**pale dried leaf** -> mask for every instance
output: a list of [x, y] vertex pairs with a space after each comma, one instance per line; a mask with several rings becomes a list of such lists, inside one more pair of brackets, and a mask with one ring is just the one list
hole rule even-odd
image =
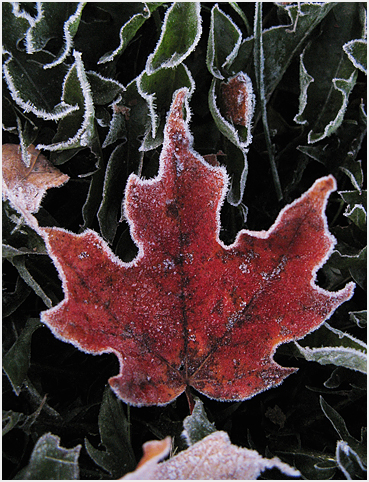
[[[143, 480], [147, 479], [158, 480], [210, 480], [214, 479], [223, 480], [255, 480], [263, 470], [276, 467], [286, 475], [294, 477], [300, 475], [299, 471], [282, 462], [276, 457], [269, 459], [264, 459], [256, 451], [238, 447], [231, 444], [227, 433], [218, 431], [211, 434], [181, 453], [165, 462], [157, 464], [159, 460], [167, 455], [170, 447], [170, 439], [168, 438], [161, 442], [162, 453], [157, 445], [152, 458], [148, 458], [147, 453], [150, 446], [144, 445], [144, 459], [135, 471], [126, 475], [123, 479]], [[151, 444], [159, 442], [147, 442]]]
[[68, 181], [69, 177], [56, 168], [32, 145], [29, 146], [27, 151], [30, 158], [30, 167], [27, 167], [23, 161], [20, 146], [15, 144], [3, 144], [2, 149], [3, 198], [9, 200], [13, 207], [23, 214], [26, 213], [34, 213], [38, 211], [43, 197], [48, 189], [53, 187], [57, 187]]

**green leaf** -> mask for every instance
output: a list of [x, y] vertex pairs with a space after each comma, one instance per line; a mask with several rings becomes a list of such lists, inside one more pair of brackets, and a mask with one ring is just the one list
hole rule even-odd
[[3, 410], [2, 413], [2, 435], [3, 437], [14, 428], [19, 424], [23, 422], [26, 418], [26, 417], [23, 413], [19, 412], [15, 412], [11, 410], [7, 411]]
[[[354, 3], [342, 3], [335, 6], [327, 16], [323, 26], [321, 35], [311, 41], [300, 56], [300, 102], [299, 111], [294, 120], [301, 124], [309, 124], [311, 130], [308, 135], [308, 143], [314, 143], [329, 136], [338, 129], [342, 122], [348, 105], [348, 98], [356, 82], [357, 71], [343, 50], [344, 44], [353, 38], [356, 33], [359, 20], [359, 5]], [[323, 70], [320, 63], [315, 60], [318, 58], [326, 58]], [[337, 23], [341, 26], [337, 32]]]
[[199, 399], [195, 397], [195, 405], [192, 413], [184, 419], [183, 424], [184, 430], [183, 434], [187, 441], [189, 446], [194, 444], [217, 430], [214, 424], [209, 421], [206, 413], [204, 407], [203, 402]]
[[361, 311], [355, 311], [349, 312], [350, 318], [353, 321], [361, 328], [365, 328], [367, 324], [367, 310], [363, 310]]
[[262, 2], [257, 2], [255, 11], [254, 32], [254, 51], [255, 73], [257, 86], [259, 106], [260, 106], [265, 138], [267, 147], [271, 171], [278, 201], [282, 200], [283, 198], [282, 190], [275, 160], [274, 153], [269, 128], [267, 114], [267, 102], [265, 93], [264, 72], [264, 55], [262, 31]]
[[340, 191], [339, 193], [340, 195], [347, 205], [344, 215], [348, 218], [363, 231], [366, 231], [366, 217], [367, 191]]
[[362, 230], [365, 231], [366, 229], [366, 219], [367, 221], [366, 209], [361, 205], [356, 205], [351, 209], [346, 209], [344, 216], [345, 216], [349, 219]]
[[363, 172], [361, 164], [361, 160], [355, 161], [350, 159], [349, 163], [347, 163], [346, 167], [342, 166], [340, 166], [340, 168], [349, 178], [353, 185], [355, 189], [361, 193], [361, 189], [363, 184]]
[[189, 88], [189, 96], [191, 96], [195, 88], [194, 82], [190, 72], [184, 64], [180, 64], [174, 68], [163, 68], [155, 71], [151, 76], [144, 70], [137, 79], [137, 88], [139, 93], [146, 101], [148, 106], [151, 128], [147, 130], [144, 140], [140, 149], [144, 151], [150, 150], [159, 146], [163, 140], [163, 132], [166, 112], [169, 110], [174, 92], [183, 87]]
[[123, 140], [130, 146], [128, 156], [137, 158], [142, 155], [137, 152], [142, 143], [138, 139], [145, 135], [148, 119], [148, 107], [146, 102], [138, 92], [136, 79], [126, 86], [127, 87], [122, 99], [113, 103], [113, 115], [109, 127], [109, 131], [102, 146], [104, 148], [114, 143], [118, 140]]
[[209, 72], [216, 78], [222, 80], [227, 76], [227, 69], [233, 62], [238, 52], [241, 43], [242, 37], [241, 31], [239, 29], [229, 16], [222, 12], [217, 4], [212, 8], [211, 15], [211, 20], [210, 31], [208, 41], [206, 62]]
[[75, 51], [74, 54], [75, 61], [68, 71], [63, 83], [63, 87], [62, 102], [76, 106], [77, 110], [62, 118], [59, 123], [57, 132], [51, 145], [38, 144], [37, 149], [44, 149], [52, 151], [70, 149], [91, 146], [96, 135], [94, 125], [94, 119], [95, 113], [91, 89], [85, 71], [81, 53]]
[[[325, 323], [318, 331], [309, 336], [304, 339], [304, 347], [298, 343], [294, 342], [300, 353], [306, 360], [318, 362], [323, 365], [331, 364], [348, 368], [359, 372], [366, 373], [367, 369], [367, 347], [365, 343], [348, 334], [336, 329]], [[306, 342], [314, 347], [305, 346]], [[323, 342], [325, 346], [321, 346]]]
[[238, 2], [229, 2], [230, 6], [235, 10], [242, 19], [246, 28], [248, 35], [251, 35], [252, 33], [252, 28], [249, 23], [246, 16], [242, 10], [237, 3]]
[[31, 288], [27, 285], [21, 277], [18, 277], [16, 282], [15, 291], [10, 293], [8, 292], [4, 292], [3, 297], [3, 303], [2, 307], [3, 311], [3, 318], [9, 316], [16, 311], [27, 298], [31, 292]]
[[343, 45], [343, 49], [346, 53], [353, 64], [355, 68], [359, 69], [366, 74], [367, 72], [367, 39], [356, 39], [351, 41], [350, 41]]
[[28, 54], [34, 53], [43, 49], [51, 39], [55, 38], [59, 39], [64, 37], [64, 44], [58, 57], [51, 62], [43, 66], [44, 69], [48, 69], [60, 64], [65, 60], [70, 53], [73, 45], [73, 38], [77, 32], [81, 18], [83, 9], [87, 2], [70, 2], [66, 3], [62, 2], [39, 2], [39, 11], [37, 17], [27, 32], [26, 39], [26, 49]]
[[[51, 74], [46, 74], [41, 65], [53, 60], [53, 56], [47, 52], [40, 52], [37, 54], [29, 56], [22, 52], [15, 55], [10, 55], [3, 65], [4, 77], [11, 95], [16, 104], [26, 113], [31, 112], [38, 117], [43, 119], [56, 121], [77, 110], [77, 106], [60, 101], [62, 80], [66, 70], [62, 67], [53, 70]], [[46, 77], [49, 79], [45, 82]]]
[[[324, 19], [328, 13], [336, 4], [335, 2], [327, 2], [323, 3], [307, 3], [279, 5], [280, 9], [284, 12], [290, 20], [290, 24], [274, 27], [267, 29], [262, 32], [262, 39], [264, 51], [264, 80], [266, 101], [268, 102], [273, 92], [285, 73], [295, 55], [300, 52], [303, 46], [307, 41], [312, 32]], [[253, 62], [252, 56], [254, 48], [254, 37], [250, 37], [242, 42], [237, 55], [233, 63], [230, 67], [230, 73], [234, 73], [240, 71], [248, 72]]]
[[350, 445], [343, 441], [338, 441], [336, 449], [336, 457], [337, 465], [342, 472], [348, 480], [357, 479], [366, 479], [366, 467], [359, 456], [350, 446]]
[[164, 68], [173, 68], [178, 66], [192, 53], [199, 41], [202, 32], [200, 10], [200, 2], [174, 2], [165, 15], [159, 40], [154, 52], [148, 57], [145, 70], [148, 75], [152, 74], [158, 70]]
[[118, 55], [122, 54], [139, 29], [144, 23], [150, 17], [152, 12], [156, 10], [164, 2], [147, 3], [137, 2], [135, 6], [137, 7], [138, 12], [132, 15], [128, 21], [124, 23], [120, 30], [119, 34], [120, 42], [118, 47], [114, 51], [110, 51], [106, 53], [99, 59], [98, 64], [106, 63], [112, 61]]
[[3, 368], [13, 388], [14, 392], [18, 395], [20, 394], [22, 385], [28, 372], [30, 361], [31, 342], [33, 333], [39, 328], [43, 326], [39, 320], [39, 319], [30, 318], [23, 329], [18, 338], [3, 358]]
[[125, 87], [120, 83], [115, 80], [105, 77], [97, 73], [92, 71], [87, 71], [87, 78], [92, 94], [93, 101], [94, 105], [103, 105], [111, 103], [117, 96], [125, 91]]
[[109, 387], [106, 387], [103, 398], [99, 414], [99, 430], [102, 444], [105, 448], [105, 450], [96, 449], [86, 438], [85, 441], [86, 450], [95, 463], [109, 472], [115, 480], [124, 474], [132, 470], [136, 467], [136, 463], [131, 444], [129, 432], [129, 423], [126, 418], [123, 408], [122, 402], [118, 400]]
[[347, 479], [356, 478], [357, 471], [356, 464], [360, 467], [361, 471], [365, 470], [367, 461], [366, 450], [363, 441], [359, 441], [350, 435], [345, 422], [341, 415], [322, 398], [324, 397], [320, 397], [320, 403], [322, 411], [331, 423], [341, 440], [338, 442], [336, 452], [336, 461], [339, 468], [343, 471], [346, 476], [349, 474], [351, 475]]
[[17, 256], [12, 259], [11, 262], [18, 272], [21, 277], [26, 283], [42, 300], [48, 308], [51, 308], [53, 303], [49, 296], [45, 292], [43, 289], [32, 276], [28, 269], [26, 265], [26, 259], [25, 255], [21, 256]]
[[20, 4], [6, 2], [2, 2], [2, 43], [4, 51], [10, 53], [16, 51], [18, 42], [22, 40], [26, 35], [26, 33], [33, 21], [33, 18], [29, 15], [20, 10]]
[[366, 284], [367, 252], [366, 246], [362, 249], [351, 247], [339, 242], [336, 246], [327, 264], [335, 269], [347, 269], [354, 280], [362, 289], [366, 290]]
[[16, 118], [21, 151], [22, 155], [22, 159], [24, 163], [27, 167], [30, 167], [31, 161], [31, 155], [27, 151], [28, 147], [35, 141], [37, 134], [38, 129], [34, 124], [30, 122], [25, 118], [23, 118], [24, 122], [22, 126], [22, 121], [20, 117], [17, 116]]
[[79, 473], [78, 460], [81, 444], [71, 449], [67, 449], [60, 447], [60, 438], [48, 432], [38, 440], [31, 455], [29, 465], [16, 475], [15, 480], [23, 480], [27, 479], [36, 480], [74, 480], [79, 479]]
[[110, 243], [112, 243], [114, 239], [119, 222], [122, 201], [124, 193], [124, 184], [121, 180], [125, 177], [127, 170], [127, 161], [125, 158], [127, 148], [125, 144], [119, 144], [114, 150], [110, 156], [105, 173], [103, 199], [98, 212], [98, 218], [102, 236]]

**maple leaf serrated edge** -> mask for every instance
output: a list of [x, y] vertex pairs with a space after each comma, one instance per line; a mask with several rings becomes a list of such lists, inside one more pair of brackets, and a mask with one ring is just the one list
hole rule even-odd
[[[224, 168], [209, 167], [202, 158], [192, 150], [192, 136], [189, 131], [188, 122], [183, 121], [182, 107], [187, 101], [188, 89], [181, 89], [174, 94], [174, 100], [167, 121], [171, 118], [174, 123], [179, 121], [187, 134], [188, 148], [192, 154], [211, 170], [223, 176], [224, 186], [219, 201], [216, 213], [217, 228], [215, 232], [218, 244], [228, 250], [237, 246], [242, 237], [246, 235], [262, 239], [266, 239], [280, 226], [282, 217], [286, 211], [310, 196], [312, 192], [320, 198], [319, 211], [324, 212], [329, 194], [336, 189], [336, 182], [332, 175], [317, 180], [309, 190], [299, 198], [282, 210], [271, 228], [267, 231], [258, 232], [243, 230], [238, 234], [235, 241], [231, 246], [227, 246], [219, 239], [220, 223], [220, 210], [225, 198], [228, 177]], [[161, 162], [158, 177], [148, 180], [143, 180], [132, 174], [127, 184], [125, 205], [127, 217], [131, 230], [131, 234], [139, 248], [139, 252], [136, 258], [129, 263], [124, 263], [113, 254], [107, 244], [92, 230], [87, 230], [79, 236], [59, 228], [52, 228], [54, 232], [67, 233], [75, 238], [90, 236], [114, 264], [126, 268], [133, 267], [143, 255], [143, 245], [136, 235], [132, 220], [127, 205], [127, 194], [130, 184], [134, 183], [149, 185], [160, 180], [163, 174], [163, 166]], [[49, 239], [50, 228], [39, 228], [39, 233], [44, 238], [51, 258], [52, 258], [62, 280], [65, 297], [63, 301], [51, 309], [41, 314], [41, 320], [48, 325], [56, 337], [69, 342], [89, 353], [97, 353], [112, 352], [117, 356], [120, 362], [120, 376], [124, 367], [122, 354], [111, 348], [104, 350], [86, 350], [80, 345], [78, 340], [72, 340], [62, 336], [58, 331], [57, 327], [52, 326], [51, 317], [58, 312], [61, 306], [68, 303], [69, 297], [66, 278], [61, 264], [57, 258], [57, 253], [51, 245]], [[319, 262], [315, 264], [311, 274], [310, 283], [313, 289], [326, 295], [333, 296], [333, 293], [327, 291], [315, 284], [316, 273], [329, 257], [336, 242], [334, 236], [329, 233], [326, 218], [323, 214], [324, 234], [328, 241], [329, 248]], [[241, 399], [246, 399], [266, 389], [279, 384], [288, 374], [293, 373], [296, 369], [280, 367], [272, 358], [277, 347], [287, 340], [276, 342], [270, 356], [270, 362], [284, 374], [278, 379], [265, 384], [265, 388]], [[330, 309], [321, 323], [308, 331], [308, 333], [318, 328], [329, 317], [339, 304], [349, 299], [353, 295], [354, 283], [349, 283], [346, 287], [334, 294], [337, 302], [335, 307]], [[184, 391], [183, 390], [165, 401], [159, 399], [156, 404], [165, 404], [171, 401]], [[138, 405], [145, 404], [154, 404], [136, 401], [125, 400], [129, 403]], [[208, 397], [226, 400], [228, 398], [214, 397], [203, 391]], [[118, 379], [119, 375], [110, 380], [111, 384], [114, 379]], [[294, 339], [302, 338], [306, 333], [302, 337], [297, 335]], [[117, 388], [113, 387], [118, 396]], [[163, 152], [167, 144], [164, 143]]]

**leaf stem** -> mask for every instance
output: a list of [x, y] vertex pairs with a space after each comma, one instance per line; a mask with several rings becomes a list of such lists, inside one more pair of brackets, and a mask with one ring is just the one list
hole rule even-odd
[[265, 92], [264, 79], [264, 60], [262, 40], [262, 2], [256, 2], [254, 25], [254, 57], [255, 73], [257, 85], [258, 95], [260, 103], [261, 114], [266, 141], [272, 176], [278, 200], [281, 201], [283, 197], [280, 181], [275, 161], [268, 123], [267, 116]]

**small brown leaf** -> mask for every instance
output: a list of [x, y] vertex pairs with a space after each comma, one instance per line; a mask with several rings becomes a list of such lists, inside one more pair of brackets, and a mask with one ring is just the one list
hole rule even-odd
[[[209, 435], [199, 442], [165, 462], [157, 464], [156, 462], [168, 454], [170, 446], [170, 437], [160, 442], [148, 442], [143, 447], [145, 454], [135, 471], [124, 476], [124, 480], [145, 480], [149, 479], [156, 480], [196, 480], [200, 479], [207, 480], [217, 479], [222, 480], [255, 480], [264, 469], [277, 468], [286, 475], [296, 477], [300, 475], [299, 471], [282, 462], [276, 457], [269, 459], [264, 459], [256, 451], [238, 447], [231, 444], [226, 432], [218, 431]], [[151, 450], [151, 444], [155, 444], [152, 457], [147, 455]]]
[[22, 160], [20, 146], [15, 144], [3, 144], [2, 149], [3, 199], [9, 199], [10, 203], [21, 213], [34, 213], [38, 211], [43, 197], [46, 192], [49, 188], [60, 186], [69, 180], [68, 176], [55, 167], [32, 145], [29, 146], [27, 151], [30, 156], [30, 167], [27, 167]]
[[253, 115], [254, 107], [254, 97], [252, 91], [252, 85], [250, 80], [247, 75], [242, 72], [240, 72], [226, 83], [222, 81], [221, 88], [221, 96], [220, 98], [222, 110], [224, 113], [225, 117], [236, 125], [249, 126]]

